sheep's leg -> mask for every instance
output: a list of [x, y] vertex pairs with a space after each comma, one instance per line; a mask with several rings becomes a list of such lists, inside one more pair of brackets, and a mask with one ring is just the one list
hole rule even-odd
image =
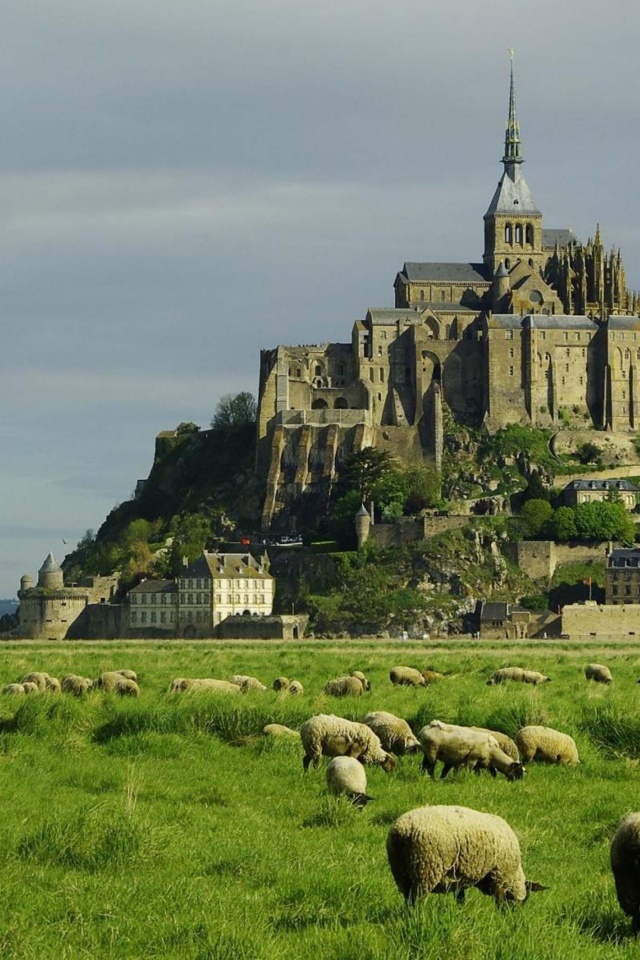
[[303, 769], [305, 773], [308, 769], [312, 757], [306, 754], [303, 758]]
[[490, 765], [488, 769], [492, 777], [495, 779], [497, 775], [497, 772], [494, 766]]
[[423, 757], [422, 768], [423, 773], [426, 771], [432, 779], [435, 779], [435, 761], [430, 762], [426, 755]]
[[463, 905], [465, 901], [466, 893], [466, 888], [460, 888], [455, 891], [455, 897], [458, 904]]
[[440, 777], [440, 779], [444, 779], [452, 768], [452, 764], [445, 764], [442, 769]]

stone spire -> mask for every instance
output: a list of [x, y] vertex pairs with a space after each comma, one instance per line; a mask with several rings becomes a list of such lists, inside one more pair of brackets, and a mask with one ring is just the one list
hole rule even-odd
[[513, 66], [514, 50], [510, 48], [510, 80], [509, 109], [508, 118], [505, 131], [505, 148], [502, 162], [505, 164], [505, 170], [508, 165], [519, 164], [523, 162], [521, 151], [520, 131], [516, 113], [516, 105], [515, 88]]

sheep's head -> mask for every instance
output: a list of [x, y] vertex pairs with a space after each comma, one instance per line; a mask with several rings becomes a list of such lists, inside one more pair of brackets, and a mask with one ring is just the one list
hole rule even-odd
[[380, 763], [380, 765], [385, 772], [390, 773], [394, 771], [396, 766], [396, 758], [391, 754], [387, 753], [384, 758]]
[[511, 781], [516, 780], [521, 780], [526, 772], [526, 770], [522, 763], [514, 761], [506, 772], [507, 779]]

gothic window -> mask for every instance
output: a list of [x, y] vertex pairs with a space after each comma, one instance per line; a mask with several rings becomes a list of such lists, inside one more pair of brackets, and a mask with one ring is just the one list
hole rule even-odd
[[523, 237], [522, 225], [518, 223], [515, 227], [515, 240], [516, 244], [522, 245]]
[[322, 369], [321, 365], [316, 365], [315, 370], [315, 376], [317, 377], [321, 377], [323, 372]]
[[505, 243], [512, 245], [512, 228], [511, 224], [505, 224]]
[[[533, 246], [534, 240], [534, 233], [532, 224], [527, 224], [525, 233], [526, 239], [526, 243]], [[533, 262], [530, 260], [529, 262], [531, 266], [533, 266]]]
[[379, 373], [379, 378], [381, 383], [384, 382], [384, 369], [382, 368], [380, 368]]
[[420, 300], [423, 301], [424, 301], [424, 290], [420, 290]]
[[510, 260], [509, 258], [505, 258], [504, 264], [505, 262], [505, 268], [508, 270], [510, 267]]
[[378, 393], [378, 401], [382, 401], [382, 394], [380, 393]]
[[440, 293], [440, 298], [441, 302], [445, 302], [446, 297], [446, 293], [443, 289]]
[[375, 374], [373, 367], [371, 367], [369, 371], [369, 372], [370, 379], [373, 383]]

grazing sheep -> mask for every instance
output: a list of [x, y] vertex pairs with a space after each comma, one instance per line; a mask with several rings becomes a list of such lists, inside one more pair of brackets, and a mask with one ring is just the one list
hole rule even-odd
[[120, 696], [129, 696], [138, 697], [140, 693], [140, 689], [138, 685], [134, 680], [121, 676], [119, 681], [114, 688], [114, 692]]
[[27, 681], [22, 684], [25, 694], [30, 694], [37, 693], [41, 692], [38, 686], [35, 682], [31, 681]]
[[607, 684], [611, 683], [613, 678], [610, 670], [607, 666], [590, 663], [585, 668], [585, 677], [588, 681], [593, 680], [594, 682]]
[[43, 691], [47, 688], [47, 679], [49, 679], [49, 674], [42, 672], [31, 672], [23, 677], [19, 682], [23, 684], [28, 683], [35, 683], [38, 690]]
[[474, 726], [466, 727], [462, 727], [458, 725], [447, 724], [438, 720], [433, 720], [429, 726], [436, 727], [447, 730], [468, 729], [488, 734], [494, 737], [500, 747], [507, 756], [516, 761], [520, 760], [518, 749], [514, 741], [507, 735], [500, 731]]
[[459, 806], [434, 805], [414, 809], [398, 818], [391, 827], [387, 840], [387, 855], [392, 874], [399, 890], [409, 904], [429, 893], [454, 893], [458, 902], [464, 902], [466, 888], [475, 887], [485, 894], [494, 897], [497, 903], [508, 901], [524, 902], [530, 892], [546, 888], [541, 885], [526, 880], [521, 864], [521, 854], [518, 839], [509, 825], [500, 817]]
[[289, 685], [287, 692], [290, 695], [295, 696], [304, 694], [304, 689], [303, 685], [300, 681], [296, 680], [292, 680]]
[[610, 850], [610, 860], [619, 904], [624, 913], [632, 918], [632, 931], [636, 933], [640, 932], [640, 813], [635, 812], [627, 815], [620, 823], [612, 840]]
[[77, 675], [66, 675], [61, 682], [61, 688], [62, 692], [70, 693], [75, 696], [82, 696], [91, 690], [93, 686], [93, 681], [89, 678], [82, 677]]
[[580, 763], [576, 744], [572, 737], [566, 734], [547, 727], [534, 725], [521, 728], [516, 735], [515, 740], [523, 763], [528, 763], [532, 760], [563, 765], [574, 765]]
[[170, 691], [175, 693], [182, 692], [193, 692], [206, 690], [212, 692], [240, 693], [240, 686], [230, 682], [222, 680], [207, 678], [177, 678], [171, 683]]
[[350, 676], [331, 679], [324, 685], [323, 692], [331, 696], [338, 697], [361, 697], [364, 689], [362, 681], [358, 678]]
[[347, 756], [338, 756], [331, 760], [326, 771], [327, 786], [330, 793], [335, 796], [345, 795], [350, 798], [353, 805], [362, 809], [372, 798], [367, 795], [367, 785], [366, 772], [363, 766], [357, 759]]
[[135, 671], [128, 669], [120, 669], [115, 671], [125, 678], [133, 681], [137, 683], [138, 681], [138, 677]]
[[295, 737], [299, 739], [300, 735], [298, 731], [284, 725], [276, 723], [272, 723], [264, 726], [263, 731], [263, 735], [275, 738], [283, 737], [284, 738]]
[[418, 736], [424, 755], [422, 769], [427, 771], [433, 780], [435, 776], [435, 766], [439, 759], [443, 764], [441, 779], [445, 778], [450, 770], [463, 766], [477, 770], [488, 769], [495, 778], [497, 769], [510, 780], [522, 779], [525, 771], [522, 763], [515, 761], [502, 750], [495, 739], [490, 734], [468, 728], [443, 729], [443, 727], [430, 725], [422, 728]]
[[123, 679], [121, 674], [116, 671], [108, 671], [103, 673], [93, 681], [93, 689], [101, 689], [107, 692], [114, 692], [116, 689], [119, 682]]
[[59, 680], [55, 677], [47, 676], [46, 683], [46, 691], [50, 693], [61, 693], [61, 685]]
[[276, 692], [284, 691], [288, 690], [290, 682], [288, 678], [284, 677], [277, 677], [273, 682], [272, 687]]
[[530, 683], [536, 685], [545, 682], [550, 682], [552, 679], [539, 672], [527, 670], [519, 667], [509, 667], [498, 669], [487, 682], [487, 685], [492, 685], [499, 684], [510, 681]]
[[436, 671], [427, 670], [422, 671], [422, 675], [428, 685], [429, 684], [436, 681], [440, 679], [444, 679], [444, 674], [440, 673]]
[[390, 674], [390, 680], [392, 684], [397, 685], [426, 686], [428, 682], [419, 670], [410, 667], [400, 666], [396, 666], [391, 669]]
[[372, 729], [381, 741], [382, 747], [387, 751], [399, 755], [420, 750], [420, 743], [413, 733], [409, 725], [405, 720], [385, 711], [377, 711], [367, 714], [364, 718], [363, 723]]
[[388, 773], [395, 768], [395, 759], [383, 749], [379, 739], [370, 728], [365, 725], [332, 715], [321, 714], [312, 717], [301, 725], [300, 733], [304, 749], [303, 766], [305, 772], [311, 762], [315, 767], [320, 765], [322, 756], [351, 756], [366, 764], [380, 764]]
[[255, 689], [256, 690], [266, 691], [267, 689], [265, 685], [260, 682], [257, 678], [246, 675], [235, 675], [229, 678], [229, 682], [237, 685], [241, 688], [242, 692], [248, 692]]
[[362, 671], [356, 670], [350, 671], [350, 676], [356, 678], [360, 680], [363, 686], [363, 691], [367, 692], [371, 690], [371, 683]]
[[10, 683], [3, 686], [2, 691], [3, 694], [18, 695], [24, 695], [25, 693], [24, 687], [22, 683]]

